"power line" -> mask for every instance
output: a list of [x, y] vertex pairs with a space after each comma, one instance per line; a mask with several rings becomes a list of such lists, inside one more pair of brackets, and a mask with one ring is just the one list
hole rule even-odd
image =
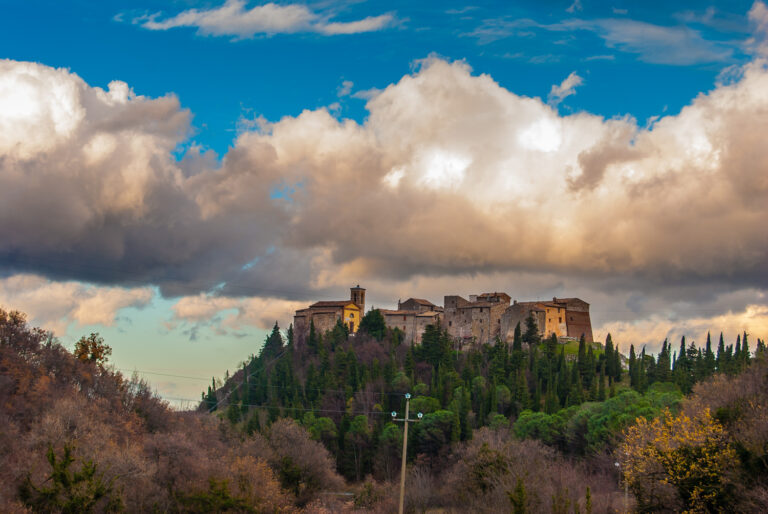
[[[353, 414], [383, 415], [388, 413], [383, 412], [367, 411], [360, 411], [350, 412], [346, 410], [334, 409], [323, 409], [285, 406], [266, 404], [238, 404], [239, 406], [246, 407], [250, 407], [264, 409], [276, 408], [286, 410], [294, 410], [308, 412], [342, 413]], [[187, 398], [173, 397], [164, 397], [163, 400], [184, 401], [198, 403], [202, 400], [195, 400]]]
[[[308, 388], [300, 386], [296, 387], [302, 391], [314, 391], [328, 393], [351, 394], [351, 395], [362, 394], [368, 394], [382, 396], [400, 396], [404, 393], [369, 391], [360, 390], [354, 391], [349, 391], [341, 389]], [[209, 378], [197, 377], [149, 371], [135, 369], [115, 368], [116, 370], [130, 372], [163, 376], [169, 377], [182, 378], [197, 380], [206, 382], [210, 380]], [[292, 387], [277, 385], [260, 386], [272, 389], [290, 390], [295, 388]], [[249, 378], [255, 375], [250, 373]]]
[[135, 369], [115, 368], [116, 370], [125, 372], [136, 373], [148, 374], [155, 375], [178, 378], [182, 378], [206, 381], [206, 382], [211, 379], [207, 378], [181, 375], [149, 371]]

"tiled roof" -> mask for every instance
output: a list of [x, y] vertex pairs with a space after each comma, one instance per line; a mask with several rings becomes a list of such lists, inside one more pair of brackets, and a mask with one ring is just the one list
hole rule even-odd
[[408, 301], [413, 301], [417, 303], [423, 305], [432, 306], [436, 305], [431, 302], [425, 299], [415, 298], [409, 298], [406, 302], [402, 302], [402, 303], [406, 303]]
[[351, 304], [355, 303], [350, 300], [345, 300], [343, 301], [321, 301], [314, 303], [309, 307], [313, 309], [315, 308], [328, 307], [344, 307]]

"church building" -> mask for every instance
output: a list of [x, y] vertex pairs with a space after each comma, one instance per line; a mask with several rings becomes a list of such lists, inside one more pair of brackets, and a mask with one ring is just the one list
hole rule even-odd
[[313, 304], [307, 308], [296, 311], [294, 318], [294, 337], [303, 342], [309, 335], [311, 323], [315, 328], [319, 335], [333, 329], [339, 319], [348, 327], [350, 334], [356, 333], [363, 315], [365, 307], [365, 289], [358, 285], [350, 289], [350, 300], [320, 301]]

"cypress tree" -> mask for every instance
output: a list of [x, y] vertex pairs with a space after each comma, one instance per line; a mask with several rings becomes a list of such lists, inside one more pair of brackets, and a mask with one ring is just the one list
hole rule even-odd
[[764, 341], [759, 338], [757, 340], [757, 345], [755, 355], [756, 358], [759, 358], [765, 355], [766, 349], [766, 345]]
[[656, 369], [656, 379], [661, 382], [666, 382], [670, 381], [671, 370], [670, 353], [670, 349], [667, 338], [663, 343], [662, 348], [659, 354]]
[[604, 352], [606, 364], [606, 374], [611, 377], [613, 377], [615, 373], [613, 368], [614, 364], [614, 357], [613, 359], [614, 348], [611, 335], [609, 332], [606, 337], [605, 347]]
[[605, 383], [606, 369], [606, 364], [607, 363], [603, 362], [600, 369], [598, 395], [597, 397], [598, 401], [605, 401], [606, 399]]
[[538, 412], [541, 407], [542, 384], [541, 380], [537, 380], [531, 407], [534, 412]]
[[725, 354], [725, 350], [723, 334], [721, 331], [718, 345], [716, 358], [717, 370], [721, 372], [725, 370], [724, 362]]
[[750, 351], [748, 341], [748, 335], [745, 330], [743, 334], [742, 345], [742, 357], [743, 365], [745, 366], [749, 365], [750, 359]]
[[639, 358], [638, 374], [637, 387], [639, 392], [644, 392], [648, 383], [648, 378], [646, 372], [647, 360], [646, 358], [645, 347], [644, 345]]
[[[556, 393], [556, 383], [551, 383], [547, 390], [545, 398], [545, 412], [548, 414], [552, 414], [557, 411], [560, 407], [560, 403]], [[556, 379], [553, 381], [556, 382]]]
[[629, 364], [630, 386], [635, 389], [639, 388], [638, 387], [638, 370], [637, 361], [634, 348], [634, 344], [630, 346]]
[[313, 320], [310, 320], [310, 326], [309, 333], [307, 341], [307, 347], [313, 352], [318, 353], [318, 335]]
[[712, 375], [716, 368], [716, 363], [715, 356], [712, 350], [711, 341], [711, 336], [708, 331], [706, 344], [704, 354], [704, 368], [706, 371], [706, 376]]
[[515, 399], [517, 414], [523, 410], [527, 409], [530, 403], [528, 386], [524, 370], [518, 370], [515, 387]]
[[414, 348], [412, 343], [405, 357], [404, 370], [406, 375], [413, 383], [414, 377], [414, 369], [415, 363]]
[[588, 365], [587, 360], [586, 344], [584, 335], [582, 333], [579, 343], [577, 359], [577, 364], [579, 371], [579, 373], [582, 378], [582, 380], [586, 377]]
[[511, 363], [512, 369], [516, 371], [520, 369], [522, 364], [523, 359], [522, 340], [522, 336], [520, 322], [518, 322], [515, 327], [514, 334], [512, 349], [512, 361]]
[[568, 367], [565, 360], [564, 349], [562, 347], [559, 360], [559, 366], [557, 382], [557, 391], [560, 405], [565, 407], [570, 387], [568, 371]]

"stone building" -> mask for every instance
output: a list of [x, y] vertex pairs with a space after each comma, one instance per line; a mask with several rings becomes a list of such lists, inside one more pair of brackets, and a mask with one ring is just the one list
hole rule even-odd
[[397, 310], [380, 310], [384, 318], [387, 327], [400, 329], [404, 334], [404, 341], [408, 343], [420, 344], [423, 333], [427, 326], [441, 324], [443, 316], [443, 308], [432, 303], [427, 300], [415, 298], [410, 298], [404, 302], [398, 301], [398, 306]]
[[590, 304], [578, 298], [553, 298], [553, 302], [559, 305], [564, 305], [566, 309], [567, 337], [580, 338], [583, 333], [587, 342], [593, 342], [593, 336], [589, 308]]
[[314, 324], [315, 330], [321, 334], [333, 329], [339, 319], [348, 326], [350, 333], [356, 333], [363, 315], [365, 307], [365, 289], [357, 286], [350, 289], [350, 299], [337, 301], [318, 301], [307, 308], [296, 311], [294, 318], [294, 336], [299, 341], [304, 341], [309, 334], [311, 324]]
[[511, 297], [502, 291], [470, 296], [469, 300], [457, 295], [445, 296], [444, 301], [444, 327], [448, 332], [450, 336], [457, 340], [463, 345], [473, 343], [492, 343], [496, 338], [502, 336], [501, 323], [503, 314], [510, 304]]
[[593, 342], [593, 337], [589, 312], [589, 304], [578, 298], [554, 298], [550, 301], [520, 302], [514, 301], [512, 305], [507, 308], [502, 316], [501, 325], [502, 338], [509, 342], [513, 340], [515, 327], [519, 322], [523, 331], [525, 330], [525, 319], [532, 313], [543, 339], [554, 334], [559, 338], [580, 338], [583, 333], [587, 342]]

